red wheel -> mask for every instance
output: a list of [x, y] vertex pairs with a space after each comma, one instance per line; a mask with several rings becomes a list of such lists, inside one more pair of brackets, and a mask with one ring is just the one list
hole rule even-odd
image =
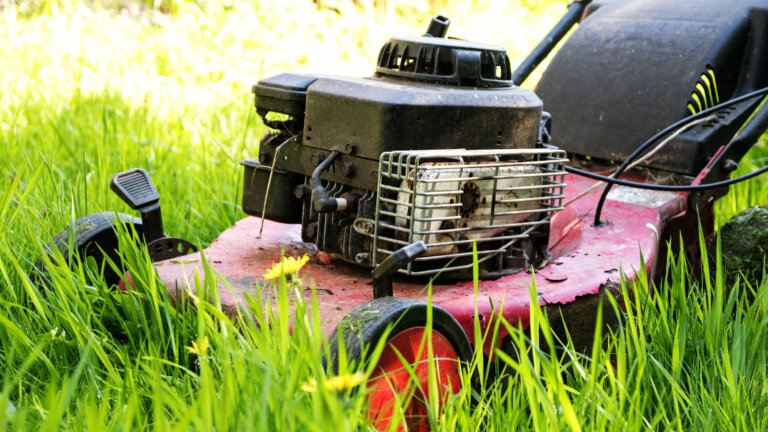
[[[392, 419], [397, 419], [396, 405], [398, 401], [407, 401], [403, 415], [408, 431], [429, 431], [429, 423], [427, 403], [438, 404], [438, 410], [443, 399], [459, 391], [461, 384], [459, 369], [460, 364], [458, 355], [448, 339], [438, 332], [432, 331], [433, 360], [438, 393], [438, 400], [432, 401], [429, 397], [429, 354], [425, 343], [427, 336], [426, 327], [414, 327], [396, 334], [387, 343], [369, 381], [369, 400], [368, 417], [378, 430], [388, 430]], [[405, 360], [406, 367], [400, 356]], [[410, 379], [415, 375], [415, 381]]]
[[[430, 431], [428, 405], [439, 410], [447, 397], [458, 392], [461, 387], [460, 365], [471, 360], [472, 350], [466, 335], [452, 316], [439, 307], [432, 307], [433, 318], [431, 332], [426, 329], [427, 304], [409, 299], [386, 297], [369, 302], [357, 308], [345, 318], [339, 326], [343, 332], [349, 359], [360, 359], [361, 347], [366, 344], [374, 345], [379, 341], [387, 328], [391, 328], [386, 344], [370, 376], [368, 386], [368, 418], [378, 430], [388, 430], [392, 422], [401, 422], [398, 429], [405, 431]], [[429, 387], [430, 358], [427, 341], [431, 343], [432, 355], [431, 360], [435, 373], [436, 393], [430, 394]], [[336, 333], [331, 337], [332, 351], [335, 355]]]

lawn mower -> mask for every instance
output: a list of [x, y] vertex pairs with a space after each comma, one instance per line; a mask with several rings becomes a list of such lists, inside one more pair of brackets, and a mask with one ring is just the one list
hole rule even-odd
[[[317, 295], [319, 319], [327, 330], [332, 352], [343, 339], [348, 358], [363, 360], [363, 347], [387, 339], [369, 382], [369, 416], [375, 427], [387, 428], [397, 395], [413, 377], [402, 365], [407, 361], [426, 389], [428, 361], [436, 365], [438, 384], [444, 391], [457, 391], [460, 364], [472, 359], [476, 319], [484, 332], [500, 315], [509, 322], [527, 326], [532, 298], [557, 322], [564, 322], [574, 340], [582, 336], [591, 343], [597, 307], [619, 292], [622, 280], [663, 277], [668, 251], [700, 260], [699, 229], [708, 238], [714, 233], [714, 201], [726, 193], [728, 186], [768, 171], [766, 167], [739, 178], [729, 178], [741, 159], [768, 127], [768, 105], [762, 104], [768, 83], [768, 1], [764, 0], [577, 0], [535, 50], [513, 71], [504, 47], [446, 37], [450, 19], [434, 16], [422, 37], [393, 37], [380, 49], [374, 75], [364, 78], [288, 73], [261, 79], [253, 87], [256, 111], [270, 131], [259, 143], [258, 157], [244, 160], [242, 210], [250, 216], [236, 223], [201, 252], [190, 242], [164, 234], [158, 195], [147, 172], [137, 168], [115, 175], [110, 187], [142, 217], [102, 212], [82, 218], [54, 241], [65, 249], [70, 231], [81, 256], [116, 256], [115, 225], [130, 225], [143, 236], [159, 277], [178, 296], [193, 288], [195, 271], [202, 272], [200, 253], [232, 288], [220, 293], [222, 304], [232, 313], [245, 306], [245, 295], [275, 296], [275, 289], [263, 275], [284, 257], [310, 257], [303, 270], [309, 276], [304, 296]], [[418, 393], [406, 406], [405, 423], [410, 430], [426, 430], [427, 393]], [[519, 87], [564, 38], [534, 91]], [[489, 359], [497, 348], [504, 349], [505, 331], [501, 326], [498, 339], [484, 341], [482, 348]], [[105, 269], [105, 279], [124, 288], [130, 284], [130, 277]], [[432, 357], [419, 344], [431, 331]], [[432, 326], [425, 325], [431, 307]]]

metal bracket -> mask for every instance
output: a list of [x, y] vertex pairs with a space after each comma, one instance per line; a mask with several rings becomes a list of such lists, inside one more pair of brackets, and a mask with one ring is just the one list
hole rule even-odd
[[427, 252], [427, 246], [424, 241], [419, 241], [400, 248], [386, 259], [372, 271], [373, 279], [373, 297], [378, 298], [382, 297], [393, 296], [393, 287], [392, 276], [399, 270]]
[[163, 237], [150, 242], [147, 247], [152, 262], [156, 262], [179, 257], [193, 253], [197, 251], [197, 247], [188, 241], [183, 239], [170, 237]]
[[335, 147], [335, 150], [342, 154], [350, 155], [354, 155], [357, 151], [357, 144], [353, 143], [348, 143], [343, 145]]

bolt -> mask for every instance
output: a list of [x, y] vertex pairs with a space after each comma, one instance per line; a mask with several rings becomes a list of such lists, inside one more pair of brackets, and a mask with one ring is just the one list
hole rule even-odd
[[355, 165], [351, 162], [346, 162], [342, 164], [341, 168], [341, 172], [343, 176], [350, 178], [354, 176], [356, 170]]
[[311, 194], [311, 190], [309, 186], [305, 184], [300, 184], [295, 187], [293, 193], [296, 198], [300, 200], [304, 200], [309, 198]]
[[266, 153], [261, 153], [263, 154], [260, 154], [258, 159], [260, 164], [269, 164], [271, 160], [271, 158], [270, 154]]
[[726, 159], [723, 163], [723, 169], [729, 172], [735, 171], [738, 167], [738, 163], [731, 159]]
[[355, 261], [359, 264], [363, 264], [368, 262], [371, 256], [367, 253], [357, 253], [355, 257]]
[[312, 165], [316, 167], [325, 159], [325, 155], [321, 153], [316, 153], [311, 156], [311, 161]]

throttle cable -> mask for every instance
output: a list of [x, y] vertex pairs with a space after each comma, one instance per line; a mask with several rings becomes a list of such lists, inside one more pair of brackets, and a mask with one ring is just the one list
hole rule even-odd
[[740, 177], [724, 181], [705, 185], [679, 186], [656, 185], [619, 180], [618, 179], [630, 165], [636, 159], [659, 140], [671, 132], [692, 122], [705, 117], [722, 109], [756, 97], [768, 95], [768, 86], [719, 104], [681, 120], [669, 126], [652, 137], [635, 150], [618, 168], [611, 177], [596, 174], [570, 167], [566, 167], [566, 171], [575, 174], [598, 180], [607, 182], [596, 208], [594, 223], [595, 227], [601, 225], [600, 218], [605, 201], [613, 184], [653, 190], [684, 191], [706, 190], [725, 186], [740, 182], [756, 176], [768, 171], [768, 167]]

